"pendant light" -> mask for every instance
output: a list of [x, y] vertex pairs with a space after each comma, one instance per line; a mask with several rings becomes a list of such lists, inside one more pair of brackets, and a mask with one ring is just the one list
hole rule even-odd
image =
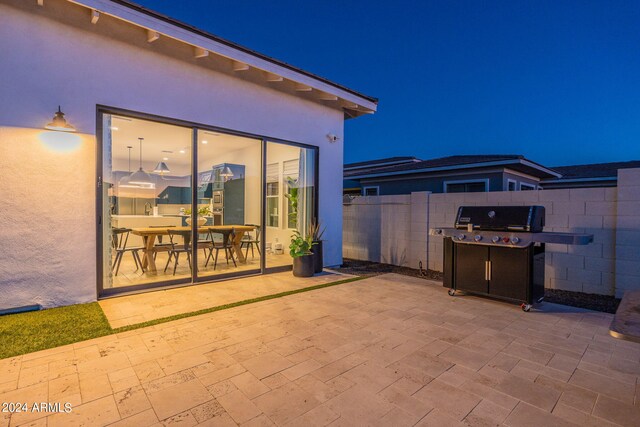
[[127, 146], [128, 152], [129, 150], [128, 157], [128, 173], [127, 175], [122, 177], [119, 181], [119, 187], [124, 188], [138, 188], [138, 186], [137, 185], [133, 185], [130, 183], [131, 173], [131, 152], [132, 146]]
[[139, 138], [140, 153], [139, 166], [139, 170], [132, 174], [129, 180], [130, 184], [134, 184], [139, 186], [142, 188], [147, 188], [151, 189], [155, 188], [155, 184], [151, 176], [143, 170], [142, 165], [142, 143], [144, 138]]
[[234, 176], [233, 172], [231, 170], [228, 166], [225, 166], [222, 171], [221, 170], [220, 176], [223, 177], [225, 182], [229, 180], [229, 178]]
[[170, 170], [166, 163], [164, 161], [160, 161], [156, 166], [154, 170], [152, 171], [155, 173], [159, 173], [161, 176], [163, 173], [167, 173], [171, 171]]
[[55, 114], [51, 122], [46, 125], [45, 129], [57, 131], [68, 132], [76, 132], [76, 128], [68, 123], [64, 117], [65, 114], [61, 111], [61, 107], [59, 106], [58, 110]]

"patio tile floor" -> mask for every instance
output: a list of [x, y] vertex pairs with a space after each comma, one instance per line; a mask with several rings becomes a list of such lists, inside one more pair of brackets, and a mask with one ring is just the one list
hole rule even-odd
[[349, 278], [353, 276], [335, 272], [326, 271], [321, 274], [308, 278], [296, 278], [289, 271], [273, 274], [247, 277], [230, 280], [156, 291], [105, 299], [99, 302], [112, 328], [141, 323], [178, 314], [192, 312], [208, 308], [273, 294], [304, 288]]
[[544, 303], [539, 310], [524, 314], [516, 305], [468, 296], [449, 297], [440, 283], [391, 274], [192, 317], [0, 361], [0, 402], [73, 402], [72, 414], [25, 413], [0, 413], [0, 427], [24, 425], [115, 425], [119, 426], [222, 425], [352, 426], [357, 425], [436, 425], [505, 426], [640, 425], [640, 344], [612, 338], [607, 334], [612, 315]]

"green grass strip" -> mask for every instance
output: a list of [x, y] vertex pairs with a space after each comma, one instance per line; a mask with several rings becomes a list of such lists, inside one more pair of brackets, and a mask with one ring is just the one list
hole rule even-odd
[[11, 357], [60, 346], [108, 335], [156, 325], [167, 322], [273, 299], [361, 280], [366, 277], [355, 277], [347, 279], [254, 298], [157, 319], [137, 324], [112, 329], [98, 302], [80, 304], [31, 312], [0, 316], [0, 359]]
[[235, 302], [219, 306], [198, 310], [193, 312], [183, 313], [167, 317], [156, 319], [141, 323], [122, 327], [114, 329], [115, 333], [125, 332], [131, 330], [155, 325], [166, 322], [218, 311], [245, 305], [278, 298], [300, 293], [329, 287], [352, 282], [364, 279], [366, 277], [355, 277], [339, 281], [333, 282], [293, 290], [254, 298]]
[[105, 315], [98, 303], [80, 304], [31, 312], [0, 316], [0, 359], [50, 348], [57, 347], [113, 333]]

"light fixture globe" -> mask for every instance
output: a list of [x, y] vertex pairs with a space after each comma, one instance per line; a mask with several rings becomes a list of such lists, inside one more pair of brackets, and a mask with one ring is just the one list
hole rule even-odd
[[155, 184], [152, 177], [141, 168], [139, 170], [133, 173], [129, 178], [129, 184], [135, 185], [141, 188], [155, 188]]
[[58, 110], [55, 114], [51, 122], [45, 126], [45, 129], [56, 131], [69, 132], [76, 132], [76, 128], [69, 124], [64, 117], [65, 114], [61, 111], [61, 107], [59, 106]]
[[140, 154], [139, 165], [139, 170], [132, 174], [129, 178], [129, 184], [137, 186], [141, 188], [151, 189], [155, 189], [155, 183], [152, 177], [148, 173], [143, 170], [142, 163], [142, 143], [145, 138], [139, 137]]

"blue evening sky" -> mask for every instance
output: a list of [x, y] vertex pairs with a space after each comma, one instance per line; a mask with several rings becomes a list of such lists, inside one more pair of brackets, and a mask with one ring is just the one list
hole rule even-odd
[[430, 158], [459, 154], [521, 154], [549, 166], [640, 159], [640, 1], [608, 0], [455, 1], [278, 0], [262, 1], [235, 0], [136, 0], [140, 4], [372, 96], [380, 98], [378, 114], [346, 121], [345, 162], [400, 155]]

